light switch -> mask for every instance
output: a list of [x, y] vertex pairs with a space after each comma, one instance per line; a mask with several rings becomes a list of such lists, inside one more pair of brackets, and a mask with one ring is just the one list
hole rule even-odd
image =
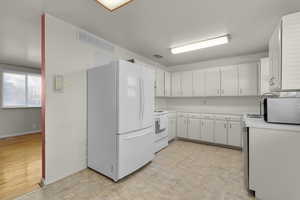
[[64, 79], [63, 75], [55, 75], [54, 78], [54, 88], [55, 92], [63, 92], [64, 86]]

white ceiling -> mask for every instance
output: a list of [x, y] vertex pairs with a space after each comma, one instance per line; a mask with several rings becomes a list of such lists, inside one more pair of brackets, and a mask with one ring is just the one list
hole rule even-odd
[[[40, 37], [39, 30], [41, 13], [44, 11], [70, 22], [103, 38], [137, 53], [153, 59], [152, 54], [164, 55], [163, 59], [157, 61], [167, 66], [189, 63], [223, 57], [266, 51], [269, 37], [280, 16], [293, 12], [300, 11], [300, 0], [228, 0], [224, 1], [216, 0], [136, 0], [124, 7], [112, 13], [106, 10], [94, 0], [28, 0], [24, 1], [16, 0], [1, 0], [0, 11], [0, 62], [11, 63], [39, 67]], [[232, 39], [230, 44], [197, 51], [178, 55], [171, 55], [169, 47], [220, 35], [225, 33], [231, 34]]]
[[42, 0], [26, 0], [22, 1], [18, 0], [1, 0], [0, 3], [0, 63], [12, 64], [28, 66], [33, 67], [39, 67], [40, 59], [40, 16], [42, 12]]

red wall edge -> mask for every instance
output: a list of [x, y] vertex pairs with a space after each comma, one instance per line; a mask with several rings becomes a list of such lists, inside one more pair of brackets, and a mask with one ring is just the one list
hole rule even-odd
[[46, 107], [45, 109], [46, 103], [46, 86], [45, 67], [45, 24], [45, 15], [44, 13], [41, 17], [41, 70], [42, 88], [42, 93], [41, 102], [42, 106], [41, 111], [41, 122], [42, 140], [42, 178], [45, 180], [45, 137], [45, 113]]

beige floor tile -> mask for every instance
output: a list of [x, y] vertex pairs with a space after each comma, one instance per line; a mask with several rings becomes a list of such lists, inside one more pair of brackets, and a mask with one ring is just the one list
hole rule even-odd
[[116, 183], [103, 176], [88, 169], [66, 178], [56, 183], [52, 184], [25, 196], [18, 198], [18, 200], [83, 200], [180, 200], [249, 200], [253, 199], [247, 192], [244, 185], [242, 154], [240, 151], [182, 141], [175, 141], [162, 151], [158, 153], [155, 159], [149, 164], [135, 173]]

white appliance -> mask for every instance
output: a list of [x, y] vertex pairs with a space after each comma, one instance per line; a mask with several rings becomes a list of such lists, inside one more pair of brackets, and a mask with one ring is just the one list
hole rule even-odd
[[156, 111], [155, 114], [155, 152], [159, 152], [162, 149], [168, 146], [168, 112], [166, 111]]
[[154, 70], [143, 66], [125, 61], [119, 60], [107, 65], [88, 70], [88, 144], [88, 167], [116, 181], [126, 176], [140, 168], [149, 162], [154, 158], [154, 120], [153, 116], [154, 110]]

